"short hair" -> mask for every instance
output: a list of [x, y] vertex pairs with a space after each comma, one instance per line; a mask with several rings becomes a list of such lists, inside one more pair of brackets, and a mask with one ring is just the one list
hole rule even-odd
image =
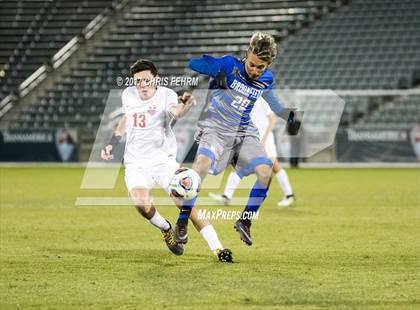
[[145, 59], [138, 59], [130, 68], [130, 75], [133, 77], [135, 73], [137, 73], [143, 71], [150, 70], [152, 75], [155, 76], [158, 74], [157, 68], [156, 67], [153, 63], [152, 61]]
[[252, 35], [249, 46], [248, 51], [253, 53], [259, 58], [264, 61], [271, 63], [275, 58], [277, 53], [277, 45], [275, 41], [274, 37], [269, 34], [260, 32], [256, 32]]

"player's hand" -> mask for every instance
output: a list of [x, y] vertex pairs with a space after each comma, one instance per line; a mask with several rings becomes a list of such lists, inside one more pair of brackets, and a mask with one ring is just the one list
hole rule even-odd
[[292, 136], [297, 135], [299, 134], [299, 130], [301, 125], [301, 120], [303, 116], [303, 112], [294, 110], [295, 111], [291, 111], [288, 121], [287, 128], [288, 133]]
[[282, 112], [280, 113], [280, 117], [287, 121], [288, 124], [292, 124], [295, 123], [295, 117], [296, 109], [284, 108]]
[[187, 107], [191, 107], [193, 104], [194, 106], [196, 105], [196, 101], [194, 96], [189, 92], [185, 92], [180, 96], [178, 97], [182, 104], [183, 104]]
[[106, 145], [101, 151], [101, 159], [104, 160], [111, 160], [115, 157], [112, 154], [113, 145]]
[[291, 110], [293, 111], [290, 111], [289, 115], [287, 120], [288, 124], [294, 124], [295, 122], [295, 111]]

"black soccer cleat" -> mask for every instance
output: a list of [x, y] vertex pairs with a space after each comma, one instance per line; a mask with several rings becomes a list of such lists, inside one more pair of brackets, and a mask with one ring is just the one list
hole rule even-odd
[[174, 238], [176, 242], [182, 244], [186, 244], [188, 241], [188, 230], [187, 225], [184, 225], [177, 223], [174, 233]]
[[174, 231], [172, 228], [170, 223], [168, 221], [168, 223], [170, 226], [171, 227], [167, 230], [162, 230], [162, 236], [169, 250], [174, 254], [178, 256], [182, 255], [184, 251], [183, 246], [182, 244], [177, 243], [174, 237]]
[[252, 240], [251, 237], [250, 228], [251, 224], [246, 224], [242, 221], [241, 220], [237, 220], [234, 225], [235, 230], [239, 233], [240, 237], [240, 239], [244, 242], [249, 246], [253, 245], [252, 244]]
[[233, 263], [232, 251], [229, 249], [217, 249], [216, 252], [217, 258], [218, 256], [219, 261], [224, 262]]

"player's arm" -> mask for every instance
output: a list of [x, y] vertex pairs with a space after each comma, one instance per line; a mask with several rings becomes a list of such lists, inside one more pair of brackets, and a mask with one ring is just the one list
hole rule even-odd
[[225, 56], [218, 58], [207, 55], [204, 55], [200, 58], [194, 58], [189, 61], [189, 68], [199, 73], [207, 75], [213, 78], [216, 78], [219, 72], [222, 71], [227, 72], [231, 72], [233, 67], [233, 61], [232, 56]]
[[264, 145], [265, 145], [268, 135], [272, 132], [275, 126], [276, 122], [276, 118], [274, 114], [272, 113], [268, 115], [267, 114], [268, 120], [268, 126], [261, 139], [261, 144]]
[[295, 116], [294, 109], [284, 108], [284, 107], [280, 100], [275, 96], [273, 90], [271, 89], [267, 89], [269, 90], [264, 91], [262, 95], [263, 99], [265, 99], [269, 105], [271, 109], [276, 115], [285, 120], [290, 124], [295, 122]]
[[177, 118], [179, 118], [185, 115], [189, 110], [192, 106], [196, 104], [196, 100], [192, 94], [188, 92], [184, 92], [183, 95], [178, 97], [178, 101], [179, 101], [178, 105], [169, 107], [168, 111], [172, 117]]
[[104, 160], [109, 160], [113, 159], [113, 151], [122, 138], [125, 132], [126, 128], [126, 116], [122, 115], [118, 123], [117, 127], [108, 143], [101, 151], [101, 158]]

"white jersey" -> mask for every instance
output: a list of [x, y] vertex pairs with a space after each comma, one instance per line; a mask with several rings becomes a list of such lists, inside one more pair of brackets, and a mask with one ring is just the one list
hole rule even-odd
[[[262, 138], [269, 125], [269, 121], [268, 116], [274, 113], [270, 108], [267, 102], [261, 97], [255, 102], [255, 103], [250, 115], [252, 121], [257, 128], [259, 132], [260, 139]], [[273, 134], [271, 133], [268, 135], [270, 136]]]
[[[262, 139], [269, 125], [269, 120], [268, 116], [274, 113], [270, 108], [267, 102], [261, 97], [255, 102], [255, 103], [250, 115], [252, 121], [257, 128], [259, 132], [260, 141]], [[270, 132], [267, 137], [264, 147], [269, 158], [277, 157], [277, 146], [276, 148], [273, 132]]]
[[124, 160], [125, 164], [133, 164], [146, 166], [153, 162], [158, 163], [165, 160], [169, 156], [176, 156], [176, 139], [170, 127], [171, 117], [168, 112], [169, 107], [178, 105], [178, 95], [172, 90], [165, 87], [158, 87], [156, 92], [153, 97], [147, 100], [142, 100], [135, 86], [132, 86], [125, 89], [122, 94], [122, 111], [126, 117], [126, 144], [124, 156]]

